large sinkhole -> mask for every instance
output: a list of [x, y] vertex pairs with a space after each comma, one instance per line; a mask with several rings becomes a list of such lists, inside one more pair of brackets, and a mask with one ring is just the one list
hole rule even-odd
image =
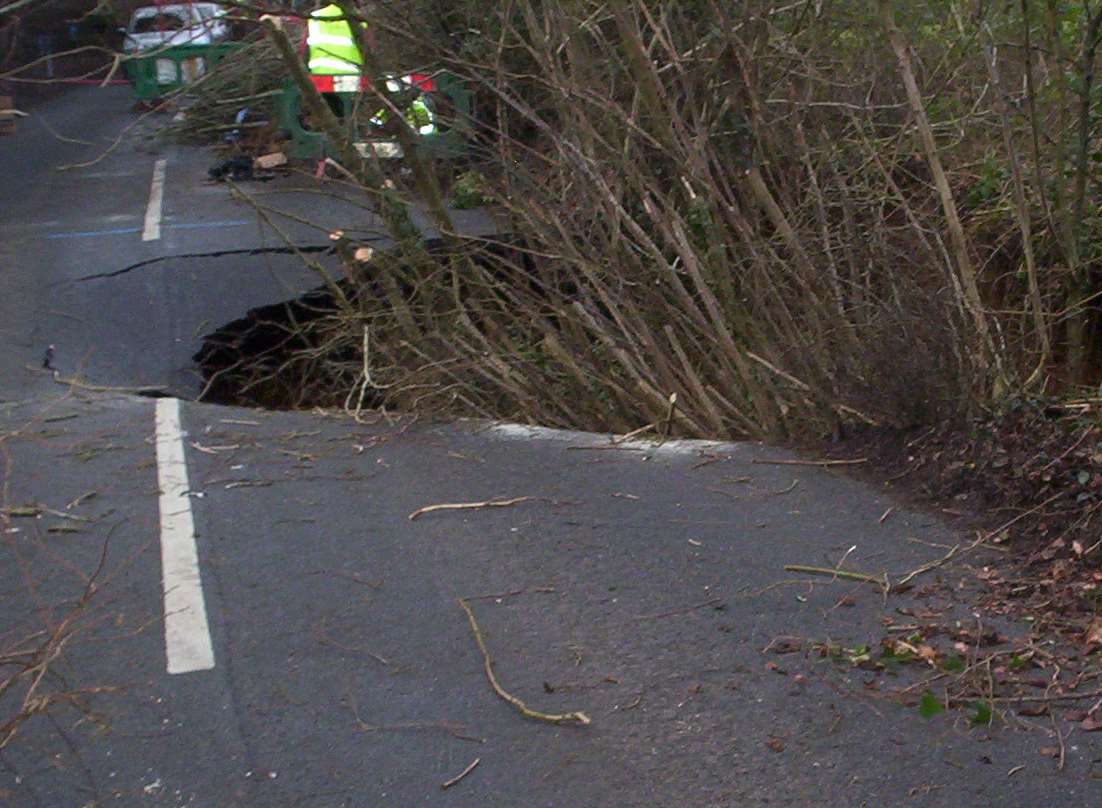
[[[324, 369], [344, 359], [353, 363], [357, 357], [330, 354], [317, 339], [338, 314], [334, 293], [322, 286], [296, 299], [252, 309], [243, 317], [226, 324], [204, 337], [202, 347], [193, 357], [205, 383], [199, 400], [235, 406], [257, 406], [272, 409], [299, 409], [316, 406], [332, 406], [341, 404], [346, 393], [337, 387], [342, 381]], [[340, 284], [347, 294], [352, 291], [348, 283], [342, 280]]]
[[[414, 405], [457, 378], [477, 385], [477, 374], [460, 370], [472, 354], [470, 345], [457, 349], [449, 333], [456, 318], [463, 318], [467, 339], [490, 340], [509, 301], [525, 300], [536, 307], [547, 307], [549, 297], [569, 298], [571, 289], [537, 282], [526, 255], [514, 246], [492, 246], [472, 240], [469, 252], [462, 253], [467, 274], [454, 275], [454, 254], [437, 241], [429, 242], [415, 269], [392, 254], [380, 254], [362, 266], [347, 261], [327, 282], [296, 298], [252, 308], [243, 316], [207, 333], [194, 359], [204, 381], [200, 400], [229, 405], [284, 409], [396, 406]], [[400, 378], [409, 395], [395, 395], [394, 385], [372, 381], [366, 358], [389, 379]], [[450, 363], [450, 379], [430, 368]], [[355, 278], [342, 277], [349, 270]]]

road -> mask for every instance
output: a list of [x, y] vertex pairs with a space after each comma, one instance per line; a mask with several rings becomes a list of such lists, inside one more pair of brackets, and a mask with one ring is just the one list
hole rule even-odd
[[[129, 109], [125, 89], [77, 89], [42, 107], [0, 149], [0, 465], [5, 559], [0, 577], [5, 649], [24, 649], [52, 635], [58, 654], [36, 694], [52, 694], [52, 708], [26, 722], [0, 754], [0, 804], [14, 806], [509, 806], [1083, 805], [1098, 799], [1099, 745], [1083, 733], [1068, 740], [1066, 773], [1037, 751], [1052, 741], [1021, 721], [975, 730], [964, 713], [925, 719], [890, 695], [882, 677], [817, 653], [815, 646], [877, 644], [898, 607], [938, 609], [945, 619], [975, 620], [955, 592], [960, 575], [936, 570], [911, 597], [884, 599], [874, 586], [785, 574], [788, 562], [903, 573], [937, 557], [960, 538], [930, 514], [914, 511], [835, 470], [777, 463], [793, 456], [769, 445], [684, 443], [611, 445], [607, 436], [486, 423], [438, 423], [226, 408], [192, 402], [200, 383], [190, 363], [201, 335], [257, 306], [293, 297], [318, 283], [285, 248], [324, 245], [327, 226], [374, 228], [369, 212], [303, 182], [252, 188], [261, 203], [289, 214], [259, 217], [253, 205], [204, 180], [210, 154], [157, 141]], [[493, 692], [461, 598], [469, 604], [503, 688], [540, 712], [584, 711], [588, 727], [527, 719]], [[426, 506], [528, 497], [504, 507], [412, 513]], [[762, 653], [779, 639], [803, 650], [792, 654]], [[56, 374], [41, 368], [50, 344]]]

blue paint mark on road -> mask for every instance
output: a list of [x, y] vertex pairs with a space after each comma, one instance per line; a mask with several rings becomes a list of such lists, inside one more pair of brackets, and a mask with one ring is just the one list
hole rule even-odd
[[172, 224], [164, 225], [167, 229], [209, 229], [235, 227], [251, 224], [252, 222], [244, 220], [224, 220], [222, 221]]
[[[131, 227], [84, 231], [74, 231], [55, 233], [46, 235], [45, 239], [64, 239], [98, 237], [138, 233], [142, 232], [142, 227]], [[189, 230], [194, 229], [213, 229], [235, 227], [247, 225], [253, 223], [246, 220], [222, 220], [221, 221], [169, 224], [163, 225], [167, 229]]]
[[83, 238], [86, 237], [97, 237], [122, 234], [136, 233], [140, 233], [143, 228], [137, 227], [132, 228], [119, 228], [102, 230], [84, 231], [77, 231], [49, 234], [44, 237], [47, 239]]

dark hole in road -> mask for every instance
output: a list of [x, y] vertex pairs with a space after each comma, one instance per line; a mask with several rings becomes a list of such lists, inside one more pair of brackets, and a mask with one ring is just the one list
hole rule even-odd
[[[324, 349], [327, 338], [337, 326], [338, 309], [331, 292], [322, 286], [297, 299], [251, 309], [244, 317], [230, 322], [204, 337], [202, 347], [194, 356], [205, 384], [199, 400], [237, 406], [256, 406], [269, 409], [300, 409], [317, 406], [335, 406], [342, 403], [349, 380], [341, 379], [337, 370], [343, 360], [354, 362], [357, 357]], [[340, 282], [346, 294], [353, 294], [348, 283]]]
[[[262, 306], [204, 336], [201, 348], [194, 356], [204, 384], [199, 400], [235, 406], [256, 406], [269, 409], [293, 409], [341, 407], [361, 376], [362, 352], [359, 336], [361, 318], [370, 318], [388, 296], [381, 280], [368, 272], [357, 284], [344, 279], [335, 284], [351, 306], [336, 302], [331, 286], [321, 286], [294, 300]], [[529, 274], [528, 258], [516, 247], [499, 243], [489, 247], [479, 241], [471, 254], [491, 276], [490, 287], [523, 284], [537, 300], [549, 292]], [[562, 302], [577, 293], [572, 284], [560, 282], [551, 293]], [[446, 254], [443, 243], [434, 240], [428, 244], [428, 251], [444, 265]], [[411, 300], [417, 290], [404, 280], [398, 280], [398, 292]], [[369, 408], [383, 403], [377, 395], [368, 394], [359, 405]], [[487, 288], [484, 275], [481, 280], [483, 294]], [[369, 294], [374, 300], [360, 298]]]

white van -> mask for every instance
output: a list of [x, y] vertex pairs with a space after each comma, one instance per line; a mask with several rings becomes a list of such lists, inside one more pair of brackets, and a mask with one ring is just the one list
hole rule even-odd
[[134, 11], [128, 26], [122, 31], [124, 35], [123, 50], [127, 53], [152, 50], [175, 45], [207, 45], [225, 40], [230, 32], [224, 18], [225, 10], [216, 3], [198, 2], [139, 7]]

